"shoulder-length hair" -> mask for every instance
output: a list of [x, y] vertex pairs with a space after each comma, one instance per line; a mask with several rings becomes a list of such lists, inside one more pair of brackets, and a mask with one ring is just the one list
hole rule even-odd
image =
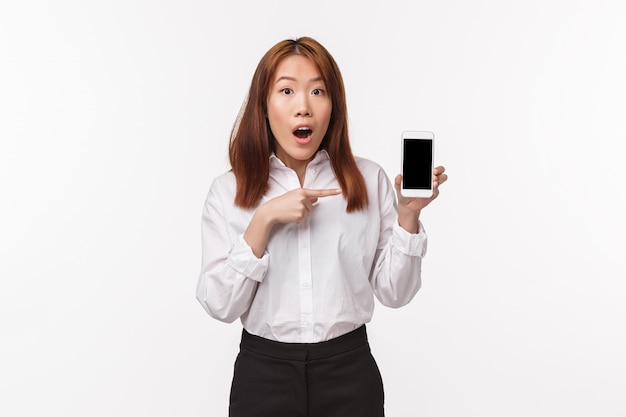
[[275, 140], [271, 131], [267, 117], [267, 102], [272, 81], [279, 63], [287, 57], [294, 55], [304, 56], [316, 64], [332, 102], [331, 116], [328, 129], [319, 149], [326, 150], [336, 177], [347, 203], [347, 212], [364, 209], [368, 203], [367, 191], [364, 179], [358, 168], [349, 143], [347, 110], [344, 83], [339, 69], [331, 54], [319, 43], [308, 36], [292, 40], [284, 40], [272, 47], [261, 59], [254, 74], [248, 95], [237, 118], [231, 134], [229, 148], [229, 157], [232, 170], [236, 178], [237, 189], [234, 204], [243, 208], [253, 208], [258, 204], [268, 188], [270, 165], [269, 157], [275, 150]]

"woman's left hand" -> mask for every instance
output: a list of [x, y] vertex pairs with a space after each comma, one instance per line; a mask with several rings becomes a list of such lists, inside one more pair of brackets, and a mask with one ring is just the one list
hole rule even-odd
[[413, 198], [403, 196], [400, 191], [401, 187], [402, 175], [398, 174], [395, 178], [395, 185], [398, 201], [398, 220], [401, 227], [411, 233], [417, 233], [419, 228], [419, 217], [421, 210], [439, 196], [439, 186], [447, 181], [448, 177], [443, 166], [439, 166], [433, 169], [433, 193], [431, 197], [425, 198]]

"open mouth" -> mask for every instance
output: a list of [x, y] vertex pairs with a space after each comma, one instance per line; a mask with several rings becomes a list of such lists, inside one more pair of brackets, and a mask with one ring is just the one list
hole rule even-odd
[[306, 127], [300, 127], [293, 132], [294, 136], [295, 136], [300, 139], [306, 139], [312, 135], [312, 131], [310, 128]]

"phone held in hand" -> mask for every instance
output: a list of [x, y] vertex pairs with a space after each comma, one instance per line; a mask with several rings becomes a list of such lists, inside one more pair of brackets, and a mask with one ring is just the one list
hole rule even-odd
[[402, 158], [402, 175], [401, 194], [406, 197], [416, 197], [427, 198], [432, 196], [433, 192], [433, 167], [434, 136], [433, 132], [425, 131], [404, 131], [401, 136]]

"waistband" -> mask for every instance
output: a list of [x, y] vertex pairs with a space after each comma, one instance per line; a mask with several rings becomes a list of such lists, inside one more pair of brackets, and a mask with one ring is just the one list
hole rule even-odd
[[365, 325], [362, 326], [344, 335], [326, 341], [315, 343], [285, 343], [267, 339], [251, 334], [244, 329], [242, 333], [240, 348], [263, 355], [279, 359], [302, 361], [321, 359], [344, 353], [365, 346], [369, 347]]

